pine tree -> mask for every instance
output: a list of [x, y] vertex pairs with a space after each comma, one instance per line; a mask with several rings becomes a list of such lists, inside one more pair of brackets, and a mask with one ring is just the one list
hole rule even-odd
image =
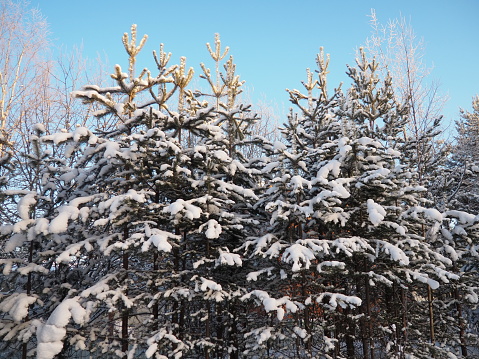
[[474, 352], [474, 346], [477, 341], [478, 332], [475, 328], [477, 321], [477, 306], [479, 289], [477, 285], [477, 252], [478, 238], [477, 227], [478, 219], [476, 214], [478, 209], [477, 196], [475, 188], [477, 173], [477, 156], [475, 135], [477, 131], [477, 118], [478, 102], [476, 97], [473, 101], [473, 112], [461, 111], [461, 120], [456, 122], [458, 135], [447, 161], [443, 167], [442, 190], [442, 205], [444, 209], [444, 221], [440, 234], [436, 237], [438, 251], [449, 258], [452, 263], [452, 270], [461, 278], [447, 286], [443, 286], [436, 296], [435, 306], [437, 314], [436, 319], [438, 328], [436, 332], [437, 341], [443, 346], [448, 347], [457, 355], [465, 357]]
[[[3, 355], [50, 359], [83, 357], [211, 358], [446, 358], [471, 355], [477, 346], [478, 331], [472, 326], [477, 317], [479, 290], [477, 283], [478, 222], [473, 201], [464, 200], [473, 189], [475, 174], [474, 134], [478, 99], [474, 104], [474, 113], [463, 112], [460, 135], [447, 167], [438, 168], [451, 173], [446, 200], [439, 201], [430, 188], [434, 172], [418, 156], [418, 145], [403, 134], [410, 110], [395, 97], [390, 76], [378, 78], [378, 63], [361, 52], [355, 66], [346, 70], [352, 84], [345, 94], [338, 88], [328, 93], [327, 78], [329, 59], [321, 50], [317, 57], [316, 77], [308, 68], [302, 90], [287, 90], [294, 107], [281, 131], [283, 140], [270, 142], [249, 132], [258, 119], [241, 100], [242, 84], [233, 59], [216, 34], [214, 47], [207, 45], [215, 70], [200, 64], [210, 90], [196, 91], [189, 88], [194, 72], [181, 57], [178, 65], [168, 65], [172, 55], [161, 50], [153, 55], [157, 68], [155, 76], [147, 68], [136, 74], [136, 60], [147, 38], [137, 41], [136, 25], [129, 34], [123, 34], [123, 44], [128, 55], [128, 70], [115, 66], [112, 87], [88, 85], [72, 94], [96, 109], [95, 117], [116, 125], [108, 130], [80, 127], [51, 134], [39, 123], [28, 143], [32, 150], [24, 155], [30, 178], [27, 188], [8, 182], [16, 168], [7, 155], [0, 160], [1, 245], [0, 347]], [[246, 154], [260, 142], [263, 157], [248, 159]], [[456, 166], [467, 169], [463, 172], [450, 170]], [[434, 129], [424, 135], [430, 140]]]
[[[63, 236], [48, 236], [49, 219], [52, 219], [55, 207], [62, 203], [54, 178], [63, 161], [55, 159], [41, 142], [39, 137], [44, 131], [44, 125], [35, 125], [35, 133], [30, 136], [31, 153], [24, 155], [29, 172], [34, 175], [27, 189], [10, 189], [5, 192], [7, 199], [5, 207], [12, 214], [7, 223], [2, 226], [4, 241], [2, 248], [4, 255], [1, 262], [3, 266], [2, 288], [3, 293], [0, 304], [2, 326], [1, 330], [3, 353], [21, 353], [21, 357], [25, 358], [35, 352], [32, 337], [41, 324], [40, 317], [48, 315], [68, 291], [67, 276], [68, 268], [58, 266], [54, 259], [59, 247], [64, 240]], [[10, 167], [12, 177], [14, 169]]]
[[472, 102], [473, 112], [461, 110], [461, 120], [456, 122], [456, 129], [457, 133], [456, 140], [456, 144], [451, 151], [450, 161], [447, 166], [451, 169], [448, 174], [448, 180], [445, 193], [447, 197], [446, 202], [450, 207], [472, 213], [476, 213], [479, 208], [479, 199], [475, 184], [476, 173], [479, 172], [478, 162], [479, 158], [479, 145], [477, 141], [479, 134], [479, 97], [476, 96]]
[[[436, 252], [428, 236], [433, 236], [443, 219], [442, 214], [428, 206], [423, 197], [424, 188], [418, 184], [417, 172], [409, 167], [402, 130], [407, 117], [407, 108], [396, 102], [389, 78], [381, 84], [376, 74], [377, 62], [368, 60], [363, 52], [355, 67], [347, 70], [353, 84], [347, 94], [319, 97], [319, 101], [295, 91], [293, 98], [308, 100], [308, 106], [300, 106], [303, 116], [292, 116], [284, 131], [288, 145], [269, 146], [277, 152], [277, 161], [272, 161], [264, 171], [278, 170], [261, 202], [271, 213], [271, 226], [264, 235], [245, 244], [253, 256], [271, 259], [263, 268], [250, 274], [250, 278], [257, 279], [263, 289], [276, 288], [276, 292], [256, 290], [244, 298], [257, 298], [266, 312], [276, 311], [277, 319], [251, 331], [257, 336], [254, 350], [262, 349], [267, 356], [276, 353], [285, 357], [357, 357], [372, 358], [384, 355], [397, 358], [413, 353], [419, 357], [429, 357], [434, 350], [428, 343], [429, 336], [421, 325], [428, 322], [428, 313], [409, 309], [421, 301], [414, 293], [424, 293], [429, 285], [434, 288], [458, 277], [446, 270], [451, 261]], [[322, 108], [331, 109], [313, 118], [307, 114], [320, 101]], [[322, 139], [315, 147], [311, 131], [303, 131], [305, 126], [320, 128], [317, 137]], [[296, 340], [292, 346], [286, 339], [292, 335]], [[309, 80], [304, 87], [312, 89], [313, 80]], [[326, 70], [320, 66], [319, 77], [324, 76]], [[277, 288], [285, 288], [279, 294]]]
[[[231, 57], [225, 65], [225, 74], [219, 72], [224, 85], [214, 107], [197, 98], [187, 87], [193, 75], [193, 69], [187, 70], [185, 57], [175, 66], [167, 66], [171, 55], [162, 50], [154, 55], [159, 74], [154, 78], [146, 68], [137, 76], [135, 72], [136, 57], [146, 41], [146, 36], [137, 44], [136, 29], [133, 25], [130, 35], [123, 35], [123, 43], [129, 57], [129, 69], [125, 74], [118, 64], [112, 77], [116, 85], [105, 88], [90, 84], [72, 95], [100, 108], [95, 114], [99, 118], [113, 118], [118, 126], [107, 133], [78, 127], [73, 131], [43, 136], [37, 144], [50, 146], [59, 157], [55, 166], [47, 164], [45, 155], [38, 154], [35, 164], [41, 168], [39, 178], [53, 196], [48, 201], [41, 186], [38, 193], [22, 192], [19, 204], [20, 221], [14, 225], [24, 234], [13, 234], [6, 244], [10, 252], [34, 242], [30, 237], [37, 232], [38, 246], [28, 265], [46, 278], [40, 287], [24, 295], [17, 292], [3, 298], [0, 306], [8, 322], [13, 315], [15, 323], [4, 331], [27, 333], [18, 337], [26, 343], [30, 355], [36, 351], [38, 358], [73, 357], [85, 350], [95, 357], [127, 357], [143, 353], [148, 357], [238, 357], [242, 345], [241, 332], [247, 320], [239, 298], [247, 292], [242, 286], [242, 259], [234, 251], [258, 222], [249, 214], [256, 196], [253, 190], [256, 179], [241, 151], [249, 124], [255, 121], [247, 106], [236, 104], [240, 83]], [[168, 103], [177, 94], [178, 111], [173, 111]], [[20, 310], [12, 307], [17, 295], [23, 295]], [[30, 311], [37, 311], [34, 323], [27, 324]], [[32, 308], [42, 293], [41, 311]], [[12, 275], [26, 275], [27, 271], [13, 269]], [[26, 219], [34, 208], [37, 219]], [[49, 209], [39, 208], [40, 199]], [[4, 339], [8, 344], [11, 340], [8, 334]]]

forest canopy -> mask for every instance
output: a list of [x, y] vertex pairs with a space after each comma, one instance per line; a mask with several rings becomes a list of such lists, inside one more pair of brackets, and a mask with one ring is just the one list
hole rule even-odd
[[[2, 109], [0, 160], [0, 357], [93, 358], [454, 358], [478, 356], [478, 248], [477, 132], [479, 121], [479, 98], [473, 99], [473, 112], [461, 111], [455, 141], [445, 142], [441, 134], [440, 98], [430, 98], [428, 107], [416, 85], [422, 75], [420, 67], [405, 74], [389, 71], [391, 59], [375, 57], [372, 47], [360, 48], [355, 63], [346, 67], [349, 83], [330, 88], [327, 79], [330, 57], [321, 49], [316, 58], [317, 69], [308, 69], [301, 89], [287, 90], [292, 107], [283, 124], [277, 128], [241, 97], [244, 82], [237, 74], [235, 60], [218, 36], [205, 48], [215, 66], [211, 69], [202, 63], [198, 76], [183, 57], [176, 65], [163, 45], [153, 55], [156, 69], [142, 69], [136, 60], [148, 37], [138, 37], [136, 24], [122, 38], [129, 67], [115, 66], [110, 77], [62, 91], [52, 82], [43, 83], [50, 94], [33, 107], [34, 94], [16, 95], [24, 64], [0, 72], [3, 78], [12, 75], [10, 85], [2, 88]], [[191, 87], [195, 76], [204, 81], [201, 89]]]

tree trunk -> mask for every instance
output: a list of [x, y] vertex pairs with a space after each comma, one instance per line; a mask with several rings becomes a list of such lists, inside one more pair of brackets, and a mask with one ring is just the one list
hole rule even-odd
[[456, 301], [456, 305], [459, 327], [459, 335], [461, 346], [461, 354], [463, 357], [467, 357], [468, 353], [467, 352], [467, 347], [465, 343], [465, 341], [464, 334], [465, 336], [464, 320], [462, 314], [462, 306], [460, 300], [459, 289], [458, 291], [457, 285], [454, 290], [454, 296]]
[[231, 332], [229, 333], [230, 337], [229, 343], [230, 342], [232, 342], [235, 348], [235, 349], [230, 355], [230, 359], [239, 359], [239, 351], [238, 334], [237, 327], [236, 322], [237, 324], [238, 319], [236, 315], [236, 308], [235, 306], [231, 306], [230, 311], [231, 309]]
[[[27, 276], [26, 290], [26, 294], [29, 295], [31, 294], [32, 286], [32, 274], [30, 271]], [[33, 241], [30, 242], [29, 251], [29, 255], [28, 259], [29, 263], [32, 263], [33, 259], [33, 255], [34, 243]], [[27, 348], [27, 343], [23, 343], [22, 346], [22, 359], [26, 359], [27, 357], [27, 352], [28, 346]], [[29, 315], [27, 312], [27, 315], [24, 320], [26, 323], [29, 319]]]
[[[128, 354], [129, 342], [129, 335], [128, 331], [129, 319], [129, 312], [127, 308], [124, 308], [122, 314], [121, 335], [122, 341], [121, 339], [122, 346], [121, 344], [121, 349], [124, 354], [124, 359], [127, 359]], [[125, 250], [122, 255], [123, 269], [125, 272], [125, 281], [128, 281], [129, 257], [129, 253]], [[127, 226], [125, 226], [123, 236], [125, 242], [129, 236], [129, 231]], [[129, 295], [128, 294], [128, 289], [125, 289], [125, 296]]]
[[351, 314], [351, 309], [347, 308], [345, 311], [346, 316], [345, 314], [346, 327], [345, 336], [347, 355], [348, 359], [355, 359], [354, 339], [353, 334], [354, 336], [354, 326], [351, 318], [349, 318], [349, 314]]
[[[408, 342], [408, 316], [407, 318], [408, 310], [407, 295], [405, 289], [401, 287], [401, 293], [402, 313], [402, 322], [403, 320], [402, 327], [403, 325], [402, 335], [403, 339], [402, 344], [403, 349], [407, 344]], [[403, 350], [400, 356], [402, 359], [403, 355]]]
[[370, 357], [371, 359], [375, 359], [374, 346], [374, 342], [372, 338], [372, 324], [371, 311], [370, 290], [369, 279], [367, 275], [366, 274], [365, 281], [365, 288], [366, 302], [367, 318], [368, 340], [368, 344], [370, 352]]
[[[209, 340], [210, 342], [210, 306], [208, 301], [206, 301], [207, 311], [207, 315], [205, 333], [206, 340]], [[204, 351], [205, 359], [210, 359], [209, 347], [207, 346], [205, 346]]]
[[[159, 327], [159, 321], [158, 323], [159, 317], [159, 306], [157, 302], [153, 304], [153, 309], [152, 307], [154, 323], [154, 329], [158, 329]], [[158, 252], [156, 251], [154, 252], [153, 265], [153, 270], [155, 273], [157, 272], [159, 268], [158, 263]], [[153, 285], [155, 289], [154, 291], [156, 291], [156, 286], [154, 283]]]
[[434, 322], [433, 303], [433, 298], [432, 289], [428, 284], [428, 302], [429, 312], [430, 340], [431, 343], [434, 344], [435, 340], [434, 326]]

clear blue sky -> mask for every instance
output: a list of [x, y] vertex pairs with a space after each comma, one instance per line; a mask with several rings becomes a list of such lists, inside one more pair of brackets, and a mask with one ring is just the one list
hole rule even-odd
[[187, 65], [195, 68], [198, 75], [201, 71], [198, 63], [209, 61], [209, 55], [205, 47], [206, 42], [214, 43], [214, 33], [220, 33], [223, 45], [228, 45], [237, 65], [237, 71], [250, 90], [253, 101], [262, 98], [278, 106], [278, 112], [285, 112], [289, 107], [286, 88], [300, 88], [307, 67], [315, 68], [315, 56], [321, 46], [331, 55], [329, 84], [331, 88], [343, 81], [346, 88], [349, 83], [345, 75], [346, 64], [354, 64], [355, 51], [371, 33], [368, 16], [373, 8], [382, 23], [402, 15], [410, 20], [417, 36], [423, 38], [426, 46], [426, 63], [435, 67], [430, 77], [440, 82], [443, 93], [451, 97], [444, 111], [447, 120], [458, 118], [459, 108], [471, 109], [472, 96], [479, 93], [479, 0], [441, 0], [363, 1], [355, 0], [271, 1], [253, 0], [231, 1], [185, 0], [181, 1], [145, 0], [128, 1], [88, 0], [77, 1], [53, 0], [31, 0], [31, 5], [39, 8], [49, 23], [54, 44], [70, 46], [83, 44], [84, 55], [90, 58], [107, 55], [111, 67], [117, 63], [127, 68], [127, 61], [121, 41], [122, 34], [129, 31], [131, 24], [137, 24], [139, 36], [149, 34], [149, 40], [138, 62], [139, 67], [152, 67], [151, 50], [159, 50], [159, 43], [164, 43], [166, 52], [172, 52], [172, 63], [178, 63], [180, 56], [187, 56]]

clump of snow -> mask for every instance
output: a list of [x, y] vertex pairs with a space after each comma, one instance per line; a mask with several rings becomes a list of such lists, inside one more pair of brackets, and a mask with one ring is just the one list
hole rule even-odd
[[35, 228], [35, 232], [36, 234], [40, 234], [47, 235], [48, 233], [49, 223], [48, 219], [44, 218], [39, 218], [37, 219], [36, 220]]
[[432, 220], [439, 222], [442, 222], [443, 218], [443, 215], [437, 210], [433, 208], [428, 208], [424, 210], [424, 212], [425, 216]]
[[348, 152], [352, 150], [352, 147], [348, 144], [349, 140], [349, 138], [347, 137], [343, 137], [339, 139], [338, 144], [338, 151], [341, 157], [344, 157]]
[[379, 204], [375, 202], [371, 199], [367, 199], [367, 208], [369, 219], [374, 226], [376, 226], [380, 224], [384, 219], [386, 215], [386, 210]]
[[309, 188], [311, 188], [311, 183], [300, 176], [294, 176], [291, 178], [291, 182], [292, 188], [293, 193], [298, 193], [301, 188], [302, 190], [304, 185], [305, 185]]
[[416, 271], [408, 271], [408, 272], [412, 277], [414, 279], [420, 282], [428, 285], [434, 290], [438, 288], [439, 287], [439, 283], [435, 280], [430, 278], [425, 274], [420, 273]]
[[307, 334], [307, 331], [304, 329], [300, 328], [296, 326], [296, 327], [293, 328], [294, 333], [299, 337], [303, 339], [306, 338]]
[[27, 239], [27, 238], [24, 234], [20, 233], [16, 233], [8, 240], [3, 248], [4, 252], [8, 253], [13, 251], [18, 247], [22, 246], [22, 245]]
[[176, 215], [183, 214], [187, 218], [191, 220], [195, 219], [200, 217], [202, 212], [201, 208], [196, 206], [192, 204], [193, 200], [185, 201], [183, 199], [179, 199], [172, 203], [162, 211], [166, 213], [171, 213], [172, 215]]
[[445, 216], [450, 217], [456, 218], [459, 222], [464, 224], [469, 223], [473, 223], [476, 217], [474, 214], [471, 214], [466, 212], [454, 210], [449, 210], [444, 213]]
[[163, 231], [159, 229], [155, 228], [150, 229], [150, 228], [147, 224], [145, 227], [145, 233], [148, 238], [143, 244], [141, 250], [144, 252], [148, 250], [152, 243], [159, 251], [168, 252], [172, 251], [172, 245], [168, 241], [169, 238], [174, 239], [179, 239], [180, 237], [169, 232]]
[[368, 242], [368, 241], [361, 237], [355, 236], [351, 237], [341, 237], [334, 240], [330, 246], [336, 248], [336, 253], [342, 252], [349, 257], [353, 256], [354, 253], [359, 252], [374, 252], [374, 250]]
[[285, 263], [293, 263], [292, 271], [298, 271], [302, 268], [303, 264], [306, 269], [310, 267], [312, 259], [314, 261], [315, 256], [314, 252], [309, 248], [297, 243], [290, 246], [285, 250], [283, 254], [282, 259]]
[[468, 301], [473, 304], [479, 303], [479, 296], [472, 290], [470, 290], [465, 296], [464, 298]]
[[[274, 270], [274, 267], [269, 267], [267, 268], [261, 269], [261, 270], [248, 273], [247, 277], [247, 281], [257, 281], [259, 275], [266, 273], [271, 274], [271, 271]], [[281, 278], [284, 279], [286, 278]]]
[[220, 150], [216, 150], [213, 154], [214, 154], [214, 158], [215, 157], [219, 160], [223, 162], [227, 162], [231, 161], [231, 159], [227, 154], [225, 151]]
[[326, 305], [327, 306], [332, 309], [336, 309], [338, 305], [344, 309], [348, 307], [353, 308], [358, 307], [362, 304], [362, 300], [355, 296], [348, 296], [340, 293], [336, 293], [324, 292], [319, 295], [316, 299], [317, 303], [326, 303], [324, 299], [328, 297], [330, 298]]
[[227, 249], [224, 251], [220, 249], [219, 252], [219, 256], [216, 260], [216, 266], [223, 265], [235, 266], [235, 265], [239, 267], [242, 266], [242, 261], [241, 256], [235, 253], [230, 253]]
[[277, 320], [283, 320], [286, 310], [294, 314], [299, 309], [298, 306], [287, 297], [286, 296], [281, 298], [277, 299], [270, 297], [268, 293], [264, 291], [260, 290], [254, 290], [240, 298], [243, 301], [249, 299], [253, 296], [257, 297], [261, 302], [266, 312], [275, 311], [277, 312]]
[[162, 328], [153, 336], [147, 340], [148, 349], [146, 350], [145, 355], [147, 358], [151, 358], [156, 352], [155, 359], [169, 359], [165, 356], [161, 355], [157, 352], [159, 344], [157, 343], [164, 340], [169, 341], [167, 345], [170, 343], [174, 345], [175, 349], [174, 359], [178, 359], [182, 357], [182, 354], [185, 349], [185, 344], [180, 340], [176, 336], [170, 332]]
[[72, 318], [75, 324], [84, 325], [88, 319], [88, 312], [83, 308], [79, 302], [79, 297], [66, 299], [56, 307], [45, 324], [37, 326], [37, 338], [38, 342], [37, 353], [37, 359], [52, 359], [63, 349], [63, 339], [66, 334], [66, 327]]
[[332, 173], [334, 177], [338, 177], [340, 173], [340, 167], [341, 163], [337, 160], [332, 160], [318, 170], [317, 175], [318, 180], [319, 179], [320, 183], [327, 184], [327, 179], [329, 175], [329, 173]]
[[15, 293], [2, 300], [4, 301], [0, 302], [0, 311], [4, 312], [9, 314], [15, 322], [19, 322], [23, 320], [28, 314], [29, 306], [36, 302], [37, 298], [34, 296], [27, 295], [26, 293]]
[[32, 129], [33, 131], [41, 133], [45, 133], [46, 131], [45, 125], [41, 123], [38, 123], [34, 125]]
[[121, 156], [120, 148], [120, 144], [117, 142], [113, 141], [109, 141], [100, 145], [100, 148], [104, 148], [104, 155], [103, 153], [104, 158], [114, 158], [118, 155], [119, 156]]
[[407, 265], [409, 264], [409, 260], [408, 256], [404, 253], [405, 252], [396, 246], [386, 241], [377, 240], [378, 249], [379, 251], [379, 249], [390, 256], [391, 260], [398, 262], [401, 265]]
[[22, 275], [26, 275], [31, 272], [38, 272], [44, 274], [48, 274], [49, 272], [49, 270], [41, 265], [40, 265], [33, 263], [28, 263], [27, 265], [20, 267], [19, 267], [17, 271]]
[[207, 226], [207, 230], [206, 230], [205, 234], [207, 238], [212, 239], [218, 238], [221, 233], [222, 233], [222, 228], [220, 224], [215, 220], [214, 219], [210, 219], [207, 223], [199, 227], [200, 232], [205, 226]]
[[85, 137], [94, 136], [87, 128], [83, 127], [78, 127], [74, 130], [73, 135], [73, 139], [75, 142], [79, 142], [82, 137]]
[[61, 233], [66, 231], [68, 227], [68, 221], [71, 219], [75, 219], [78, 217], [79, 209], [73, 206], [62, 206], [58, 208], [59, 214], [50, 222], [49, 227], [49, 233]]
[[19, 200], [17, 207], [18, 213], [21, 219], [24, 220], [28, 220], [30, 217], [30, 213], [31, 207], [35, 205], [36, 203], [36, 194], [32, 192], [28, 193]]
[[263, 330], [261, 330], [261, 332], [257, 338], [258, 343], [260, 344], [270, 339], [272, 335], [271, 330], [274, 328], [268, 327]]

